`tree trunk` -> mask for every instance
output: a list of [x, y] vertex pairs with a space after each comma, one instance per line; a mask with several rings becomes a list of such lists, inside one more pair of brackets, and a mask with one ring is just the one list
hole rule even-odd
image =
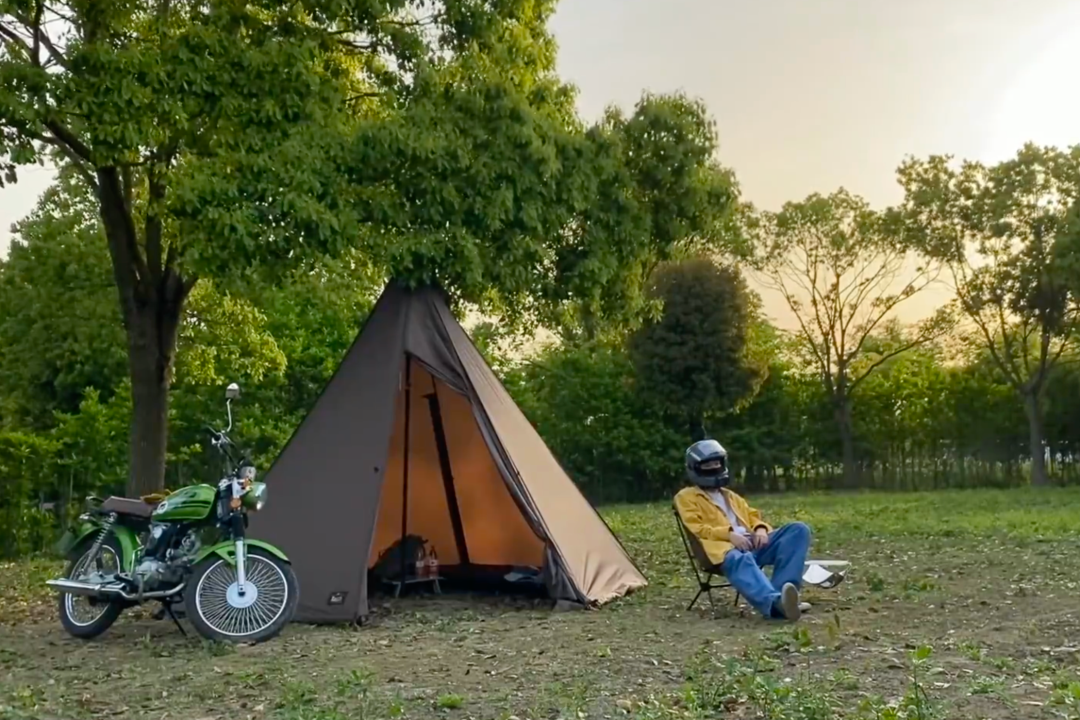
[[1029, 432], [1029, 448], [1031, 463], [1031, 484], [1035, 486], [1044, 486], [1050, 483], [1046, 470], [1043, 431], [1043, 423], [1041, 402], [1037, 390], [1029, 390], [1024, 393], [1024, 409], [1028, 420]]
[[136, 308], [128, 333], [130, 375], [132, 384], [132, 421], [130, 431], [130, 461], [127, 494], [132, 497], [159, 491], [164, 487], [168, 430], [169, 393], [178, 327], [180, 306], [166, 303], [162, 312], [157, 312], [153, 303], [150, 307]]
[[846, 397], [841, 397], [836, 399], [835, 416], [839, 435], [841, 443], [843, 470], [842, 486], [846, 489], [856, 489], [859, 485], [859, 469], [856, 459], [853, 424], [850, 399]]
[[[159, 218], [147, 212], [144, 243], [140, 247], [128, 197], [131, 186], [126, 187], [116, 166], [97, 168], [97, 190], [102, 220], [109, 247], [122, 316], [128, 341], [129, 372], [132, 385], [132, 412], [129, 475], [126, 492], [133, 497], [158, 491], [164, 487], [168, 426], [168, 397], [183, 305], [194, 281], [185, 281], [175, 269], [172, 252], [163, 258], [162, 225]], [[149, 194], [152, 202], [164, 199], [164, 188], [150, 177]]]

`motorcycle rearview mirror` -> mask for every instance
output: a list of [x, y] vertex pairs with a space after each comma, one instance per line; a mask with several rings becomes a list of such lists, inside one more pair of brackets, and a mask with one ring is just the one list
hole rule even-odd
[[230, 383], [226, 389], [228, 421], [228, 425], [226, 432], [231, 431], [233, 423], [231, 408], [232, 401], [240, 397], [240, 386], [236, 383]]

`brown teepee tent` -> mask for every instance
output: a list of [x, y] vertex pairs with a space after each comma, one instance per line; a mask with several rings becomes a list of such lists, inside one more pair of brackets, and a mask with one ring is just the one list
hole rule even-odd
[[647, 583], [606, 525], [568, 477], [451, 314], [442, 295], [434, 289], [411, 290], [392, 282], [385, 290], [332, 380], [266, 476], [272, 499], [252, 520], [251, 535], [278, 544], [291, 558], [300, 580], [301, 596], [297, 620], [312, 622], [350, 621], [367, 614], [368, 572], [380, 554], [407, 534], [425, 537], [438, 549], [441, 568], [526, 566], [539, 569], [550, 598], [598, 606]]

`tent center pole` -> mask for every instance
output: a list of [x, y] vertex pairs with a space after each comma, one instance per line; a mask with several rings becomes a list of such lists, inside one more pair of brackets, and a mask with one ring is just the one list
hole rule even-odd
[[441, 411], [437, 388], [433, 388], [433, 392], [425, 396], [429, 404], [429, 409], [449, 513], [460, 564], [467, 567], [470, 563], [462, 519], [460, 511]]
[[409, 477], [411, 414], [411, 356], [406, 352], [405, 375], [404, 441], [403, 446], [403, 492], [401, 526], [401, 539], [399, 544], [401, 561], [401, 575], [400, 580], [403, 586], [408, 576], [408, 568], [410, 559], [405, 556], [405, 542], [407, 534]]

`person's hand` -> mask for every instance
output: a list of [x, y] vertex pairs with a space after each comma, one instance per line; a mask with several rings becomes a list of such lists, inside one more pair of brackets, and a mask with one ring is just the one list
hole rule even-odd
[[729, 539], [732, 545], [737, 549], [743, 551], [747, 551], [751, 549], [752, 545], [751, 540], [747, 537], [738, 533], [732, 532]]
[[754, 531], [754, 548], [757, 549], [763, 548], [767, 546], [769, 542], [769, 536], [768, 531], [764, 528], [759, 528]]

